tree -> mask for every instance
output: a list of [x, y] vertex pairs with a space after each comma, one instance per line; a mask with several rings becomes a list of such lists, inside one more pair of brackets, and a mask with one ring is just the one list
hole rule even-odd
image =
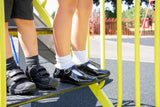
[[[116, 8], [117, 4], [117, 0], [105, 0], [105, 2], [111, 2], [114, 8], [114, 12], [116, 13], [117, 7]], [[126, 2], [124, 3], [128, 5], [134, 4], [133, 3], [134, 0], [121, 0]], [[97, 5], [98, 6], [100, 2], [100, 0], [93, 0], [93, 3]], [[147, 5], [148, 1], [149, 0], [141, 0], [141, 3], [145, 2]]]
[[[135, 7], [131, 7], [131, 8], [127, 10], [122, 13], [122, 18], [126, 18], [131, 19], [135, 18]], [[140, 18], [144, 18], [146, 13], [147, 8], [142, 8], [141, 6], [140, 11]], [[150, 17], [153, 19], [153, 15], [152, 9], [149, 9], [147, 16], [147, 18], [151, 18]], [[151, 16], [152, 16], [152, 17], [151, 17]]]

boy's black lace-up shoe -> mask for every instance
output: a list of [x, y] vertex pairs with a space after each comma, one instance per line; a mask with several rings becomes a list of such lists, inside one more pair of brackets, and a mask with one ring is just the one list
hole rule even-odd
[[85, 63], [80, 65], [76, 65], [77, 68], [80, 69], [80, 70], [88, 75], [98, 77], [96, 78], [101, 79], [109, 76], [110, 75], [110, 71], [106, 70], [102, 70], [96, 67], [92, 62], [89, 61]]
[[62, 82], [69, 83], [77, 85], [87, 85], [97, 82], [97, 78], [89, 76], [85, 74], [78, 69], [74, 66], [71, 67], [65, 70], [56, 68], [54, 74], [52, 75], [56, 78], [60, 78], [61, 83]]
[[43, 66], [37, 65], [35, 66], [27, 67], [26, 72], [26, 74], [29, 80], [35, 83], [38, 88], [41, 89], [50, 89], [54, 88], [58, 85], [58, 81], [56, 79], [52, 78], [51, 78], [49, 74]]
[[36, 87], [34, 83], [29, 81], [27, 78], [27, 77], [24, 73], [20, 68], [15, 68], [17, 69], [7, 70], [6, 74], [7, 78], [7, 92], [8, 92], [14, 95], [17, 95], [30, 94], [30, 93], [35, 91]]

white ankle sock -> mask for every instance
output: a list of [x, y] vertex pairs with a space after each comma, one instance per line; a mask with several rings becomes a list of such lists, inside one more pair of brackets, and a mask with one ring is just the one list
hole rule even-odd
[[72, 58], [70, 53], [69, 55], [68, 55], [61, 57], [56, 56], [56, 59], [57, 63], [55, 64], [56, 68], [61, 69], [67, 69], [73, 66], [75, 64], [72, 62]]
[[89, 60], [86, 56], [86, 50], [82, 50], [84, 51], [72, 51], [73, 55], [72, 61], [77, 65], [83, 64], [89, 61]]

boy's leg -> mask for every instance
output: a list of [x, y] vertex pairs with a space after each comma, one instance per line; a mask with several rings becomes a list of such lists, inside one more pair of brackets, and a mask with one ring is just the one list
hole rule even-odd
[[5, 22], [5, 28], [6, 42], [6, 59], [7, 59], [11, 57], [13, 57], [11, 45], [8, 31], [8, 22]]
[[[18, 28], [19, 33], [18, 37], [26, 58], [26, 62], [27, 66], [26, 73], [29, 79], [29, 80], [34, 82], [38, 88], [43, 89], [53, 88], [57, 86], [57, 84], [58, 84], [56, 80], [50, 77], [49, 78], [49, 74], [44, 67], [39, 65], [38, 52], [37, 39], [36, 30], [34, 25], [34, 21], [32, 20], [27, 20], [16, 18], [14, 18], [14, 20]], [[39, 77], [40, 75], [42, 76], [41, 78]]]
[[18, 67], [13, 57], [11, 45], [9, 36], [8, 27], [8, 21], [10, 20], [11, 16], [12, 9], [13, 5], [13, 0], [6, 0], [4, 1], [5, 5], [5, 28], [6, 44], [6, 68], [7, 72], [6, 70], [7, 80], [7, 91], [11, 93], [12, 94], [26, 94], [31, 92], [34, 91], [36, 87], [34, 83], [28, 81], [28, 80], [26, 76], [22, 70]]
[[18, 29], [18, 34], [19, 32], [18, 37], [19, 41], [22, 47], [25, 57], [29, 57], [38, 55], [38, 51], [37, 40], [36, 30], [35, 28], [34, 21], [32, 20], [26, 20], [22, 19], [14, 18], [14, 20], [16, 24]]
[[77, 66], [77, 68], [81, 70], [85, 73], [89, 75], [96, 76], [98, 78], [102, 78], [106, 77], [110, 75], [110, 72], [107, 70], [101, 70], [99, 69], [87, 59], [86, 54], [86, 44], [87, 36], [88, 32], [89, 22], [90, 15], [92, 10], [93, 0], [78, 0], [77, 8], [75, 13], [74, 16], [73, 20], [72, 35], [71, 39], [72, 41], [73, 57], [73, 61]]
[[18, 67], [13, 57], [12, 51], [11, 44], [9, 36], [8, 27], [8, 22], [5, 22], [5, 32], [6, 40], [5, 38], [6, 42], [6, 66], [7, 70], [11, 70], [17, 68], [18, 68]]
[[26, 94], [31, 92], [35, 90], [36, 87], [34, 83], [28, 81], [28, 80], [24, 73], [17, 65], [13, 57], [11, 45], [8, 31], [8, 22], [5, 23], [5, 27], [6, 43], [6, 65], [7, 73], [6, 71], [7, 79], [7, 88], [8, 92], [10, 92], [12, 94]]
[[[35, 84], [31, 82], [29, 82], [26, 76], [22, 70], [18, 67], [13, 57], [11, 45], [8, 31], [8, 22], [5, 23], [5, 27], [6, 43], [6, 67], [7, 73], [6, 71], [7, 79], [7, 91], [12, 94], [27, 94], [35, 90], [36, 88]], [[16, 79], [16, 80], [14, 79], [15, 77]]]
[[31, 0], [15, 0], [14, 3], [12, 17], [14, 20], [18, 28], [19, 34], [19, 40], [21, 45], [24, 52], [25, 58], [26, 56], [26, 61], [27, 65], [26, 74], [29, 79], [29, 80], [34, 82], [38, 88], [44, 89], [49, 88], [54, 88], [58, 83], [55, 79], [51, 78], [49, 74], [46, 69], [42, 66], [39, 65], [38, 53], [37, 38], [36, 32], [33, 19], [33, 1]]

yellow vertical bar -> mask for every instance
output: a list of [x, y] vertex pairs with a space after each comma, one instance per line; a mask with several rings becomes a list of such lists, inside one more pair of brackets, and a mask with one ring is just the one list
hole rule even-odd
[[52, 27], [52, 21], [51, 17], [45, 9], [43, 8], [41, 3], [40, 0], [33, 0], [33, 4], [35, 8], [39, 14], [40, 16], [48, 27]]
[[[101, 6], [100, 11], [100, 30], [101, 42], [101, 46], [100, 44], [101, 48], [101, 69], [105, 69], [105, 0], [100, 0], [100, 8]], [[100, 87], [104, 86], [105, 82], [106, 81], [102, 81], [99, 85]]]
[[0, 107], [6, 107], [6, 63], [5, 48], [5, 25], [4, 21], [5, 23], [4, 16], [4, 0], [0, 0]]
[[[101, 103], [103, 107], [114, 107], [112, 103], [101, 88], [102, 84], [103, 86], [105, 81], [102, 81], [100, 85], [96, 83], [96, 84], [89, 85], [89, 87], [97, 98], [100, 103]], [[101, 40], [102, 40], [101, 48], [103, 48], [101, 53], [102, 53], [101, 62], [101, 68], [104, 69], [105, 69], [105, 19], [104, 21], [105, 15], [104, 0], [102, 0], [100, 1], [101, 5], [101, 14], [100, 19], [101, 17], [101, 23], [100, 21], [101, 25], [101, 38], [102, 36]], [[89, 41], [88, 42], [89, 44]]]
[[156, 107], [160, 107], [160, 66], [159, 68], [160, 64], [160, 0], [156, 0], [155, 5], [155, 101]]
[[140, 41], [139, 36], [140, 38], [140, 32], [139, 34], [140, 30], [140, 0], [135, 0], [135, 95], [136, 107], [140, 107], [140, 47], [139, 49], [140, 45]]
[[89, 25], [88, 29], [87, 42], [87, 58], [90, 58], [90, 27]]
[[100, 9], [100, 29], [101, 43], [101, 69], [105, 69], [105, 1], [104, 0], [100, 0], [100, 4], [101, 8]]
[[95, 84], [89, 85], [89, 87], [97, 98], [100, 103], [101, 103], [103, 107], [114, 107], [112, 103], [106, 95], [102, 89], [101, 90], [99, 86], [96, 82]]
[[122, 105], [122, 15], [121, 4], [122, 0], [117, 0], [117, 71], [118, 69], [117, 73], [118, 85], [117, 83], [118, 87], [118, 106], [116, 107], [121, 107]]

